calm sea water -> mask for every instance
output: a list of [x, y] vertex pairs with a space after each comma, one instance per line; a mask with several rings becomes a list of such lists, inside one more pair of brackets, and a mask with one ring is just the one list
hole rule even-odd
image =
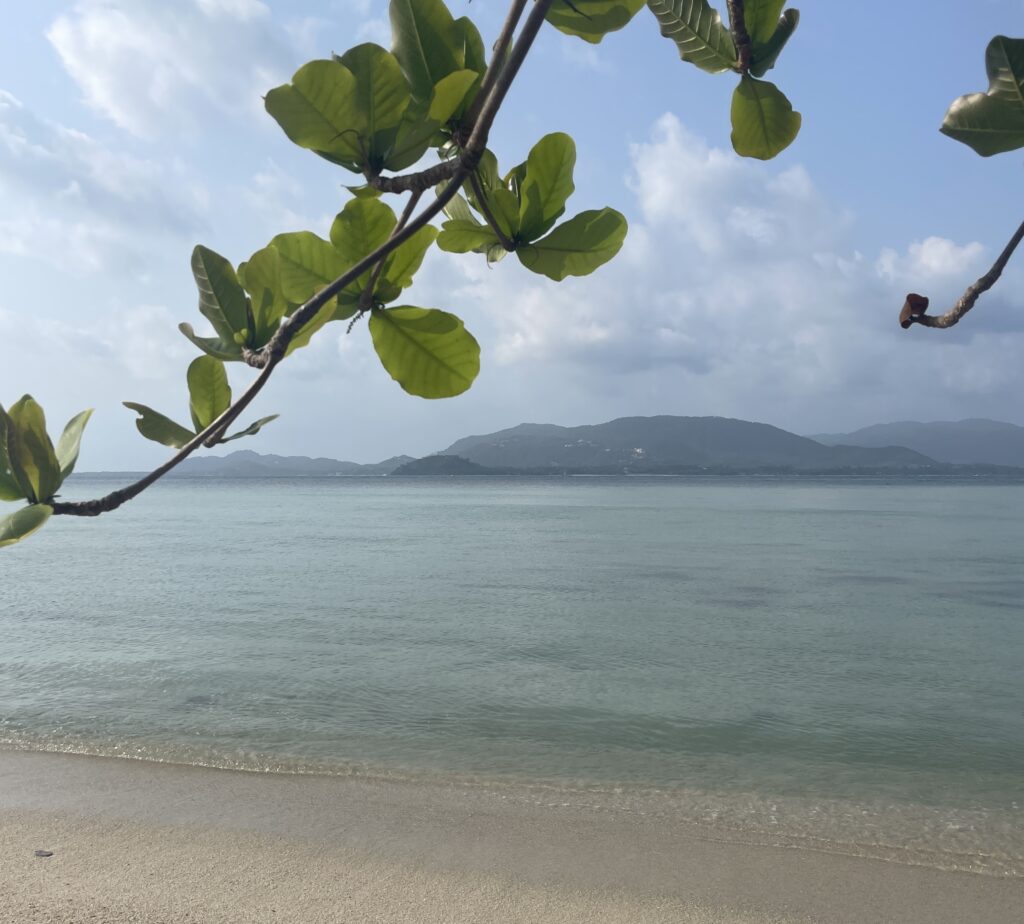
[[[0, 743], [7, 747], [76, 751], [252, 769], [442, 777], [498, 786], [528, 785], [639, 811], [676, 813], [691, 820], [872, 851], [909, 851], [939, 865], [1024, 875], [1024, 486], [899, 483], [689, 483], [678, 479], [567, 479], [555, 481], [362, 480], [168, 481], [117, 513], [94, 521], [54, 520], [40, 536], [0, 558]], [[98, 479], [78, 479], [72, 492], [94, 496], [115, 485]]]

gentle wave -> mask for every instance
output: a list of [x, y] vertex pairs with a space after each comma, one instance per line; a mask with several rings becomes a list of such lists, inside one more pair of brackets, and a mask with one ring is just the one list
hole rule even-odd
[[357, 762], [319, 761], [260, 753], [233, 753], [193, 748], [162, 748], [139, 744], [0, 736], [0, 750], [37, 752], [138, 761], [147, 763], [270, 775], [330, 777], [405, 784], [483, 789], [500, 799], [540, 807], [639, 815], [694, 828], [702, 838], [762, 846], [783, 846], [1005, 878], [1024, 878], [1024, 807], [1013, 803], [1007, 811], [969, 810], [913, 804], [781, 797], [749, 792], [713, 792], [683, 787], [665, 788], [551, 779], [543, 780], [377, 766]]

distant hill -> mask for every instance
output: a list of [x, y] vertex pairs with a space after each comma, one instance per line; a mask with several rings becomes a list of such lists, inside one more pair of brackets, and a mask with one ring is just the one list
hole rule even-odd
[[314, 458], [295, 456], [266, 455], [243, 449], [222, 457], [212, 456], [194, 457], [187, 460], [170, 473], [168, 477], [218, 477], [235, 478], [258, 477], [320, 477], [343, 476], [379, 476], [389, 474], [400, 466], [414, 460], [409, 456], [399, 456], [374, 464], [362, 464], [325, 458]]
[[969, 419], [958, 421], [924, 423], [914, 422], [900, 422], [870, 426], [851, 433], [818, 435], [811, 438], [827, 445], [839, 443], [864, 447], [905, 446], [924, 454], [938, 461], [951, 464], [994, 465], [1024, 467], [1024, 427], [986, 419]]
[[469, 475], [492, 475], [497, 473], [492, 469], [484, 467], [459, 456], [447, 455], [434, 455], [410, 461], [400, 466], [391, 473], [392, 477], [418, 476]]
[[828, 446], [766, 424], [716, 417], [627, 417], [598, 425], [573, 427], [527, 424], [490, 434], [460, 439], [443, 451], [443, 455], [458, 456], [487, 467], [541, 470], [559, 469], [652, 471], [668, 467], [705, 467], [731, 469], [774, 468], [821, 470], [853, 468], [922, 468], [935, 465], [931, 457], [904, 447], [868, 448], [853, 446]]

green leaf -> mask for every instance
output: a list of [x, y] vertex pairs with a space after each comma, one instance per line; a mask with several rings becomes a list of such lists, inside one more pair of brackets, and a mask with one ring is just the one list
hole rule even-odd
[[553, 133], [542, 138], [530, 151], [526, 164], [525, 177], [521, 183], [520, 236], [524, 241], [533, 241], [548, 232], [565, 210], [565, 203], [574, 190], [573, 174], [576, 158], [575, 144], [569, 135], [561, 133]]
[[186, 374], [190, 397], [190, 412], [196, 433], [203, 431], [231, 405], [231, 390], [223, 362], [210, 356], [196, 358], [190, 365]]
[[289, 312], [291, 305], [284, 294], [281, 273], [280, 253], [274, 246], [268, 246], [258, 251], [244, 264], [239, 267], [238, 273], [240, 281], [250, 296], [254, 327], [252, 341], [254, 350], [266, 345], [278, 330], [282, 318]]
[[483, 40], [477, 27], [469, 17], [462, 17], [455, 20], [456, 34], [461, 37], [463, 51], [464, 67], [482, 76], [487, 69], [486, 50]]
[[[500, 175], [496, 158], [492, 151], [486, 150], [483, 155], [475, 171], [475, 176], [482, 190], [486, 204], [502, 232], [507, 238], [514, 239], [519, 232], [520, 224], [520, 201], [505, 184]], [[478, 199], [471, 183], [467, 183], [464, 187], [468, 200], [481, 216], [486, 216], [485, 209]]]
[[346, 268], [353, 266], [386, 242], [397, 224], [397, 219], [391, 207], [379, 200], [363, 199], [349, 201], [333, 222], [330, 233], [331, 242]]
[[254, 435], [260, 431], [262, 427], [280, 416], [275, 414], [257, 420], [244, 429], [224, 438], [219, 441], [223, 443], [229, 442], [247, 436]]
[[467, 390], [479, 372], [479, 345], [457, 316], [439, 310], [403, 306], [371, 312], [369, 326], [374, 346], [385, 368], [407, 393], [432, 399], [456, 396]]
[[[331, 242], [346, 269], [355, 265], [387, 241], [397, 224], [397, 219], [391, 207], [379, 200], [350, 200], [336, 217], [330, 232]], [[362, 274], [339, 295], [338, 305], [355, 306], [361, 294], [369, 284], [372, 270], [368, 270]]]
[[196, 434], [159, 413], [144, 405], [131, 402], [123, 402], [124, 406], [138, 413], [140, 417], [136, 421], [137, 428], [144, 437], [151, 440], [176, 449], [182, 448], [194, 438]]
[[462, 38], [464, 55], [464, 65], [467, 70], [472, 72], [476, 75], [453, 116], [460, 117], [473, 101], [486, 72], [487, 68], [486, 50], [482, 38], [474, 23], [467, 17], [463, 17], [456, 20], [455, 25]]
[[747, 0], [744, 4], [744, 19], [747, 32], [753, 44], [764, 44], [773, 36], [778, 26], [786, 0]]
[[72, 473], [77, 462], [83, 432], [93, 412], [90, 408], [80, 413], [71, 419], [66, 426], [58, 442], [56, 449], [56, 455], [61, 471], [61, 483]]
[[11, 501], [25, 499], [25, 494], [11, 470], [10, 458], [8, 448], [8, 435], [13, 426], [5, 410], [0, 405], [0, 501]]
[[192, 325], [187, 323], [180, 323], [179, 329], [183, 335], [201, 350], [211, 356], [227, 361], [242, 361], [242, 347], [233, 341], [227, 343], [219, 338], [206, 338], [196, 335]]
[[12, 474], [22, 490], [22, 496], [33, 503], [50, 501], [62, 482], [61, 467], [46, 429], [45, 415], [40, 405], [29, 395], [25, 395], [8, 410], [7, 446]]
[[439, 126], [448, 122], [466, 102], [474, 85], [479, 82], [479, 74], [472, 70], [462, 69], [449, 74], [436, 85], [428, 114], [430, 121], [435, 122]]
[[318, 60], [307, 63], [294, 74], [292, 83], [270, 90], [265, 99], [265, 108], [294, 143], [354, 172], [362, 172], [364, 154], [359, 134], [361, 116], [355, 76], [337, 60]]
[[661, 34], [675, 42], [681, 58], [710, 73], [716, 73], [736, 68], [737, 52], [730, 32], [722, 22], [719, 13], [711, 7], [707, 0], [647, 0], [647, 5], [659, 21]]
[[437, 239], [438, 247], [445, 252], [458, 253], [478, 252], [499, 243], [495, 232], [488, 226], [480, 224], [474, 220], [454, 219], [443, 223], [441, 231]]
[[0, 548], [10, 546], [28, 537], [43, 527], [53, 513], [52, 506], [37, 503], [23, 508], [11, 515], [0, 519]]
[[800, 17], [799, 11], [795, 9], [789, 9], [784, 12], [776, 30], [768, 41], [762, 44], [755, 42], [753, 46], [750, 70], [751, 75], [755, 77], [763, 77], [766, 72], [773, 68], [780, 53], [798, 26]]
[[979, 154], [986, 157], [1024, 147], [1024, 39], [1013, 39], [997, 35], [989, 44], [986, 51], [986, 68], [990, 83], [989, 92], [969, 94], [955, 100], [946, 114], [941, 130], [945, 134], [969, 146]]
[[444, 214], [451, 220], [465, 221], [479, 225], [479, 223], [474, 216], [468, 202], [460, 193], [456, 193], [444, 208]]
[[774, 84], [744, 75], [735, 90], [731, 109], [732, 125], [732, 141], [735, 151], [742, 156], [766, 160], [771, 159], [791, 144], [800, 130], [801, 118], [799, 113], [794, 111], [788, 99]]
[[215, 252], [200, 245], [194, 249], [192, 257], [192, 270], [199, 292], [199, 310], [210, 322], [222, 341], [244, 346], [249, 344], [250, 322], [247, 297], [230, 262]]
[[644, 0], [570, 0], [555, 0], [546, 17], [548, 22], [564, 33], [581, 38], [593, 44], [599, 43], [607, 33], [621, 29], [628, 23], [644, 4]]
[[406, 111], [403, 121], [399, 127], [392, 149], [384, 164], [384, 169], [392, 171], [400, 171], [412, 166], [420, 160], [431, 146], [437, 133], [440, 129], [441, 123], [430, 120], [428, 113], [433, 101], [429, 98], [425, 100], [415, 100]]
[[[380, 282], [394, 286], [396, 290], [393, 297], [397, 297], [399, 292], [412, 284], [414, 275], [419, 269], [428, 250], [438, 236], [438, 229], [428, 224], [414, 233], [411, 237], [396, 248], [388, 257], [381, 272]], [[378, 291], [378, 297], [382, 294]]]
[[397, 132], [411, 101], [410, 86], [394, 56], [376, 44], [366, 43], [351, 49], [338, 59], [354, 75], [356, 82], [356, 101], [360, 118], [355, 127], [361, 136], [364, 162], [372, 172], [382, 169], [395, 141]]
[[[282, 290], [286, 300], [295, 305], [301, 305], [345, 272], [350, 266], [330, 242], [322, 239], [311, 232], [297, 232], [277, 235], [270, 243], [279, 253]], [[372, 202], [376, 200], [352, 200], [361, 203]]]
[[389, 12], [394, 42], [393, 52], [411, 86], [414, 97], [423, 100], [430, 98], [437, 83], [452, 72], [463, 69], [465, 62], [465, 49], [462, 30], [457, 27], [446, 5], [440, 0], [391, 0]]
[[526, 268], [559, 282], [567, 276], [581, 276], [589, 274], [608, 261], [619, 251], [625, 238], [628, 226], [625, 217], [613, 208], [583, 212], [559, 226], [546, 237], [516, 251], [520, 261]]

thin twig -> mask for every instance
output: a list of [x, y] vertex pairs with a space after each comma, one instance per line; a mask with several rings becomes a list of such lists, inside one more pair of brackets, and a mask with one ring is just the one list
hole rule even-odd
[[486, 71], [480, 87], [463, 120], [466, 125], [471, 126], [476, 124], [482, 107], [504, 65], [504, 60], [518, 24], [527, 5], [528, 0], [514, 0], [498, 38], [493, 46], [491, 62]]
[[[490, 128], [538, 33], [554, 0], [536, 0], [519, 36], [512, 48], [506, 64], [501, 69], [475, 121], [463, 154], [463, 161], [473, 170], [487, 145]], [[476, 160], [467, 160], [467, 155]]]
[[506, 251], [513, 252], [516, 248], [516, 244], [506, 235], [496, 219], [486, 199], [483, 188], [476, 171], [469, 175], [469, 181], [481, 211], [491, 228]]
[[[360, 294], [358, 302], [358, 310], [346, 328], [346, 334], [350, 334], [358, 320], [367, 312], [373, 308], [376, 287], [388, 258], [384, 257], [378, 261], [373, 270], [366, 286]], [[389, 236], [389, 240], [401, 231], [409, 220], [422, 195], [422, 191], [415, 191], [411, 195], [407, 204], [394, 228]]]
[[744, 6], [744, 0], [727, 0], [727, 6], [730, 23], [730, 28], [737, 51], [737, 70], [742, 74], [747, 74], [750, 67], [752, 55], [752, 41], [746, 28]]
[[916, 323], [926, 327], [941, 329], [947, 329], [956, 325], [974, 306], [981, 295], [990, 289], [998, 280], [1017, 247], [1024, 238], [1024, 223], [1022, 223], [1010, 240], [991, 268], [982, 276], [966, 289], [950, 311], [940, 316], [933, 316], [922, 313], [907, 318], [912, 323]]

